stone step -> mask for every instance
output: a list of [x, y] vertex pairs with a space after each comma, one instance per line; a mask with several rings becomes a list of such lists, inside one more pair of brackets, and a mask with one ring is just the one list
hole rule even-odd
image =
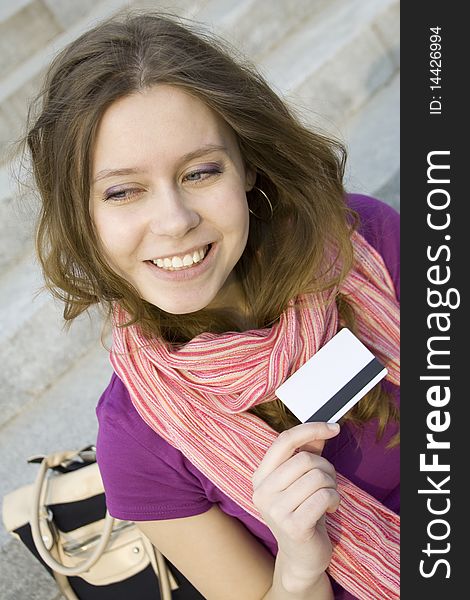
[[0, 4], [0, 24], [8, 20], [18, 12], [32, 2], [32, 0], [3, 0]]
[[[267, 70], [273, 75], [273, 82], [280, 84], [280, 89], [292, 88], [292, 76], [297, 77], [299, 85], [306, 83], [304, 73], [311, 73], [320, 66], [324, 55], [330, 57], [335, 47], [342, 44], [342, 36], [348, 40], [358, 27], [350, 28], [343, 15], [350, 19], [349, 11], [357, 18], [352, 20], [355, 26], [362, 19], [369, 19], [374, 15], [377, 32], [380, 27], [380, 15], [398, 3], [397, 0], [322, 0], [312, 3], [307, 0], [293, 0], [289, 3], [279, 0], [269, 3], [258, 3], [251, 0], [235, 3], [230, 0], [202, 2], [178, 1], [173, 11], [180, 9], [180, 14], [215, 25], [225, 36], [232, 37], [235, 44], [245, 50], [249, 56], [256, 60], [267, 53], [274, 45], [278, 45], [278, 52], [270, 53], [266, 65]], [[5, 160], [5, 152], [12, 140], [20, 134], [26, 113], [27, 98], [32, 96], [43, 71], [56, 51], [87, 28], [91, 23], [117, 11], [125, 4], [123, 0], [102, 0], [90, 15], [56, 38], [53, 42], [35, 54], [1, 82], [0, 89], [0, 160]], [[158, 7], [161, 3], [143, 1], [132, 3], [132, 7]], [[291, 41], [286, 45], [280, 42], [287, 35]], [[253, 27], [253, 22], [259, 23], [260, 27]], [[295, 30], [302, 23], [301, 30]], [[376, 47], [367, 50], [377, 51]]]
[[32, 247], [34, 224], [37, 215], [38, 205], [31, 194], [20, 193], [13, 178], [9, 172], [10, 165], [4, 165], [0, 170], [0, 277], [5, 276], [7, 272], [17, 264]]
[[89, 13], [97, 4], [97, 0], [82, 0], [78, 3], [67, 0], [4, 0], [0, 6], [0, 99], [0, 162], [6, 162], [10, 146], [22, 133], [24, 125], [28, 101], [36, 94], [39, 86], [41, 72], [38, 68], [37, 57], [41, 56], [45, 47], [54, 48], [57, 40], [65, 31]]
[[[394, 38], [390, 31], [392, 27], [385, 18], [398, 8], [398, 0], [340, 0], [329, 3], [321, 13], [321, 19], [315, 15], [310, 19], [305, 19], [299, 27], [260, 62], [261, 70], [272, 84], [288, 99], [309, 122], [324, 127], [331, 127], [331, 123], [340, 124], [391, 78], [398, 68], [396, 56], [398, 37]], [[393, 23], [399, 26], [394, 18]]]
[[[56, 379], [54, 385], [41, 396], [40, 402], [34, 403], [1, 428], [0, 449], [2, 459], [0, 466], [0, 497], [21, 486], [31, 483], [37, 471], [37, 466], [25, 463], [28, 457], [37, 454], [46, 454], [61, 450], [80, 448], [96, 442], [97, 422], [95, 414], [95, 407], [110, 378], [112, 371], [108, 353], [96, 340], [87, 353], [76, 361], [72, 369]], [[0, 527], [0, 546], [8, 539], [6, 532]]]
[[0, 20], [0, 73], [5, 76], [13, 71], [23, 62], [46, 45], [62, 32], [62, 28], [45, 3], [40, 0], [33, 0], [27, 3], [21, 3], [17, 10]]
[[[219, 25], [225, 39], [229, 40], [235, 48], [254, 60], [257, 64], [298, 29], [306, 19], [310, 22], [314, 20], [322, 21], [324, 12], [327, 6], [345, 0], [317, 0], [313, 2], [309, 0], [296, 0], [289, 2], [282, 0], [273, 0], [267, 2], [252, 1], [244, 4], [243, 11], [238, 10], [236, 14], [230, 13]], [[204, 14], [209, 22], [211, 11], [206, 9]], [[213, 0], [214, 4], [218, 0]]]
[[399, 212], [400, 210], [400, 167], [393, 173], [392, 173], [388, 180], [384, 182], [382, 186], [373, 192], [373, 195], [378, 198], [382, 199], [392, 206]]
[[399, 210], [399, 189], [397, 175], [399, 173], [400, 127], [398, 106], [400, 102], [400, 82], [398, 73], [388, 84], [384, 86], [354, 115], [341, 127], [342, 136], [347, 140], [348, 154], [348, 163], [345, 181], [346, 188], [351, 191], [368, 194], [376, 195]]
[[[29, 465], [25, 462], [30, 455], [51, 453], [58, 450], [75, 449], [95, 443], [97, 431], [95, 409], [98, 399], [108, 383], [112, 371], [107, 352], [96, 344], [90, 352], [75, 364], [73, 369], [55, 382], [54, 386], [43, 395], [40, 402], [23, 412], [3, 427], [0, 439], [0, 451], [3, 459], [0, 465], [0, 497], [22, 486], [32, 483], [37, 473], [37, 465]], [[0, 527], [0, 587], [2, 600], [17, 600], [25, 598], [36, 600], [58, 600], [62, 598], [52, 579], [38, 562], [26, 549], [5, 530], [2, 523]]]
[[64, 596], [60, 593], [53, 578], [48, 574], [46, 570], [21, 542], [12, 537], [0, 547], [0, 587], [2, 600], [65, 600]]
[[[51, 18], [62, 25], [61, 33], [54, 38], [50, 43], [41, 45], [34, 53], [30, 53], [25, 60], [20, 61], [12, 71], [3, 73], [0, 80], [0, 110], [3, 114], [3, 103], [9, 98], [14, 106], [16, 100], [22, 98], [21, 92], [30, 80], [38, 78], [47, 67], [56, 53], [84, 32], [102, 20], [126, 8], [139, 8], [150, 7], [158, 10], [159, 7], [168, 7], [167, 2], [144, 0], [140, 1], [124, 0], [88, 0], [77, 3], [72, 3], [67, 0], [43, 0], [50, 6]], [[175, 12], [179, 10], [180, 15], [190, 14], [199, 8], [202, 0], [175, 0], [173, 4]], [[14, 44], [21, 43], [21, 28], [12, 31], [11, 35], [18, 33], [19, 39], [14, 38]], [[24, 104], [19, 102], [20, 112], [24, 112]]]
[[91, 311], [90, 315], [83, 315], [74, 322], [70, 334], [66, 334], [63, 330], [62, 306], [58, 302], [54, 302], [47, 293], [36, 294], [42, 285], [40, 272], [32, 258], [28, 255], [1, 279], [0, 312], [0, 341], [2, 369], [0, 371], [0, 403], [2, 407], [0, 414], [0, 427], [11, 419], [37, 398], [59, 377], [71, 367], [100, 338], [101, 324], [97, 314]]
[[[98, 0], [92, 3], [87, 0], [84, 6], [88, 7], [83, 17], [65, 30], [59, 28], [50, 43], [44, 43], [34, 51], [30, 51], [11, 71], [5, 73], [0, 80], [0, 164], [8, 160], [12, 144], [23, 134], [25, 121], [29, 102], [37, 93], [43, 72], [57, 52], [83, 32], [93, 26], [96, 22], [113, 14], [128, 4], [125, 0]], [[67, 21], [67, 7], [66, 0], [60, 0], [56, 7], [58, 20]], [[21, 36], [22, 28], [11, 30], [12, 37], [18, 32], [20, 39], [13, 38], [12, 45], [16, 47], [22, 43]], [[56, 18], [51, 15], [51, 22], [56, 22]], [[89, 11], [91, 5], [94, 10]], [[51, 5], [56, 4], [51, 0]], [[30, 5], [23, 9], [29, 9]]]

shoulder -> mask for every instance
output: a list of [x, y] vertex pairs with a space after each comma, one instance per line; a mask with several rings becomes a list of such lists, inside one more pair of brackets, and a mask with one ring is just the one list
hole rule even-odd
[[140, 417], [133, 407], [129, 394], [121, 380], [113, 373], [109, 384], [99, 400], [96, 410], [99, 425], [97, 441], [97, 460], [104, 485], [108, 509], [113, 516], [125, 520], [142, 520], [176, 518], [203, 513], [213, 505], [206, 496], [197, 471], [189, 461], [148, 426]]
[[398, 298], [400, 297], [400, 215], [394, 208], [382, 201], [369, 196], [357, 194], [348, 194], [345, 199], [349, 207], [357, 212], [360, 219], [359, 232], [376, 251], [381, 255], [388, 270], [394, 282]]

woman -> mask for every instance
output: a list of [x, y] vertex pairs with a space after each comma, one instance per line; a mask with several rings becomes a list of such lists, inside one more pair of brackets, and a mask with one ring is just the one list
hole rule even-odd
[[[36, 245], [49, 290], [65, 302], [64, 318], [70, 321], [95, 303], [106, 307], [114, 328], [111, 359], [115, 372], [97, 407], [99, 426], [97, 453], [111, 515], [133, 521], [207, 598], [397, 598], [398, 482], [398, 390], [397, 213], [376, 200], [345, 194], [342, 183], [345, 157], [341, 144], [304, 128], [253, 68], [235, 63], [217, 41], [195, 34], [172, 19], [148, 14], [105, 22], [72, 43], [52, 63], [45, 82], [40, 115], [29, 130], [28, 143], [43, 204]], [[344, 326], [351, 328], [389, 368], [388, 380], [375, 388], [342, 419], [342, 427], [315, 422], [302, 424], [275, 398], [275, 389]]]

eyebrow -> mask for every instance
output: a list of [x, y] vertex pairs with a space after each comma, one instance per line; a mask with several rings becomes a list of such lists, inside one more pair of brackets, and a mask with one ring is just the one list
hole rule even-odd
[[[180, 159], [180, 164], [210, 153], [217, 151], [221, 151], [227, 154], [228, 153], [226, 147], [221, 145], [217, 145], [209, 144], [211, 145], [206, 145], [193, 151], [186, 153]], [[105, 169], [99, 172], [98, 173], [93, 181], [94, 184], [104, 179], [119, 176], [123, 176], [141, 173], [143, 169], [135, 168], [125, 168], [121, 169]]]

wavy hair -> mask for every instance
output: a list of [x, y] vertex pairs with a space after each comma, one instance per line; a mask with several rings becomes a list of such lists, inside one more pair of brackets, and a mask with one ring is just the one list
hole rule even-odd
[[[172, 344], [181, 344], [204, 331], [240, 330], [239, 317], [223, 309], [202, 309], [194, 313], [173, 315], [141, 299], [136, 289], [111, 269], [102, 254], [89, 209], [93, 149], [100, 121], [107, 108], [120, 98], [158, 84], [178, 86], [199, 99], [219, 115], [235, 132], [244, 162], [257, 171], [256, 185], [269, 196], [274, 210], [270, 220], [251, 217], [247, 245], [235, 269], [253, 320], [249, 327], [266, 327], [277, 320], [291, 298], [303, 292], [330, 289], [334, 292], [351, 267], [353, 254], [350, 237], [358, 216], [346, 206], [343, 180], [346, 152], [340, 141], [310, 130], [276, 94], [252, 64], [238, 56], [236, 60], [226, 44], [191, 23], [190, 27], [172, 15], [130, 12], [105, 21], [70, 43], [51, 63], [40, 94], [30, 110], [26, 144], [32, 158], [34, 177], [42, 200], [35, 245], [49, 292], [64, 302], [64, 318], [68, 323], [91, 306], [99, 303], [109, 311], [117, 300], [143, 330]], [[389, 396], [378, 386], [345, 417], [359, 424], [376, 417], [381, 433], [390, 419], [399, 419]], [[299, 422], [278, 401], [259, 405], [251, 410], [279, 431]], [[354, 316], [345, 299], [336, 294], [341, 321], [354, 328]], [[255, 189], [247, 193], [248, 206], [258, 215], [263, 212], [263, 199]], [[335, 261], [325, 252], [334, 247]]]

